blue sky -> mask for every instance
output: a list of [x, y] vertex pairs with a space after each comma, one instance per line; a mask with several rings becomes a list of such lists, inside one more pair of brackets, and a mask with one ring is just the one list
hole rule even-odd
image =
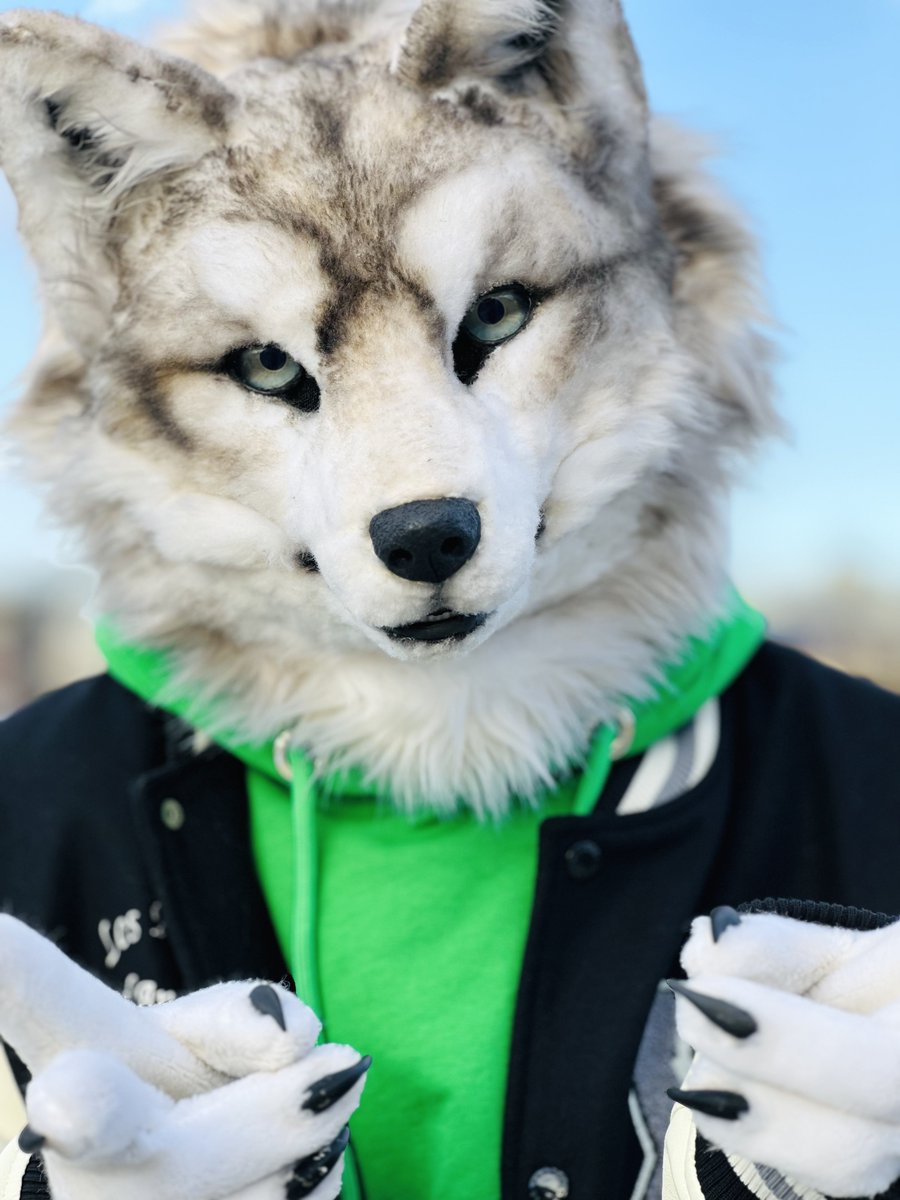
[[[751, 215], [761, 240], [783, 357], [778, 374], [782, 409], [793, 430], [792, 444], [775, 446], [755, 464], [735, 502], [734, 576], [751, 596], [814, 587], [838, 571], [855, 571], [900, 586], [900, 471], [900, 410], [897, 381], [900, 376], [900, 131], [900, 0], [689, 0], [624, 0], [655, 107], [714, 135], [726, 151], [715, 168]], [[14, 206], [6, 190], [0, 192], [0, 409], [14, 397], [16, 376], [26, 362], [39, 330], [30, 272], [14, 235]], [[53, 552], [53, 539], [36, 527], [37, 505], [18, 486], [0, 481], [0, 584], [31, 575], [37, 557]], [[76, 12], [134, 35], [180, 10], [171, 0], [90, 0], [43, 7]]]

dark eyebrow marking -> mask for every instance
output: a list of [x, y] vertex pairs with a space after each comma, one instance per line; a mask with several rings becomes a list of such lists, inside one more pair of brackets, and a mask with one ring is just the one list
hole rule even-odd
[[312, 121], [315, 138], [315, 148], [321, 153], [336, 156], [342, 152], [346, 119], [345, 114], [337, 107], [320, 98], [311, 96], [306, 98], [304, 107]]
[[121, 384], [132, 400], [137, 402], [138, 409], [147, 419], [153, 430], [171, 444], [186, 452], [194, 450], [196, 443], [192, 436], [175, 420], [170, 407], [164, 383], [165, 376], [175, 372], [168, 368], [161, 370], [131, 357], [127, 364], [119, 368], [115, 375], [115, 382]]

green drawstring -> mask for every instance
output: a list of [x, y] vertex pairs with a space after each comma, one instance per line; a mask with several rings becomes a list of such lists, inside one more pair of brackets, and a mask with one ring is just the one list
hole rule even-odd
[[318, 970], [318, 938], [319, 841], [316, 828], [317, 802], [312, 766], [307, 757], [299, 752], [289, 754], [293, 773], [290, 785], [291, 821], [295, 862], [293, 906], [291, 917], [289, 962], [294, 973], [297, 993], [325, 1021]]
[[[293, 909], [291, 915], [289, 961], [294, 974], [297, 993], [323, 1021], [323, 1039], [328, 1041], [318, 968], [319, 840], [317, 832], [317, 794], [312, 763], [300, 750], [288, 753], [291, 775], [289, 784], [294, 855]], [[340, 1200], [364, 1200], [359, 1171], [351, 1144], [346, 1151]]]

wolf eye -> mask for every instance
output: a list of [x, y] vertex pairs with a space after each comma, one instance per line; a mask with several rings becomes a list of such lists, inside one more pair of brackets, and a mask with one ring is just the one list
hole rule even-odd
[[304, 411], [313, 411], [318, 408], [320, 395], [317, 383], [296, 360], [280, 347], [272, 344], [261, 346], [246, 347], [233, 351], [226, 360], [225, 366], [228, 373], [247, 388], [258, 393], [275, 396]]
[[532, 304], [530, 294], [520, 285], [512, 285], [486, 293], [475, 302], [463, 318], [461, 330], [474, 340], [485, 345], [494, 346], [508, 339], [521, 330], [530, 315]]
[[492, 350], [516, 335], [526, 325], [534, 306], [533, 296], [525, 287], [519, 284], [511, 284], [490, 291], [479, 297], [464, 316], [453, 345], [454, 371], [463, 383], [472, 383]]

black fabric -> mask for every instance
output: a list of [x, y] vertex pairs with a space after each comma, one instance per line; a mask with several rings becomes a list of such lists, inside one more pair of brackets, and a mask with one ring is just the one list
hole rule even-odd
[[0, 1041], [0, 1047], [4, 1050], [12, 1072], [15, 1081], [20, 1091], [24, 1094], [25, 1089], [31, 1077], [29, 1070], [10, 1046], [5, 1046]]
[[[722, 833], [726, 810], [718, 763], [696, 791], [659, 809], [624, 818], [605, 811], [588, 818], [555, 818], [544, 822], [541, 831], [537, 889], [520, 985], [509, 1075], [502, 1168], [504, 1196], [526, 1196], [528, 1180], [536, 1169], [549, 1164], [564, 1171], [589, 1196], [629, 1197], [643, 1157], [627, 1104], [634, 1062], [658, 981], [671, 973], [684, 937], [685, 922], [695, 911]], [[601, 867], [589, 880], [572, 879], [566, 867], [566, 850], [587, 833], [601, 850]]]
[[[619, 818], [612, 811], [637, 763], [616, 763], [599, 809], [587, 817], [550, 818], [542, 825], [534, 906], [520, 985], [509, 1070], [500, 1194], [503, 1200], [524, 1200], [533, 1171], [552, 1166], [567, 1173], [571, 1196], [629, 1200], [642, 1157], [627, 1109], [632, 1067], [658, 979], [672, 974], [689, 921], [695, 914], [772, 895], [900, 913], [900, 699], [861, 681], [849, 679], [781, 646], [766, 644], [722, 699], [721, 746], [712, 770], [696, 788], [658, 809]], [[284, 978], [285, 968], [253, 869], [242, 767], [217, 749], [193, 757], [180, 730], [105, 676], [62, 690], [0, 724], [0, 905], [53, 936], [68, 953], [124, 993], [145, 1001], [235, 975]], [[184, 821], [164, 820], [165, 802], [173, 799]]]
[[[874, 1200], [900, 1200], [900, 1176], [889, 1187], [872, 1199]], [[840, 1200], [840, 1198], [827, 1197], [827, 1200]]]
[[31, 1156], [26, 1166], [22, 1181], [20, 1192], [20, 1200], [44, 1200], [49, 1194], [49, 1190], [43, 1167], [42, 1161], [39, 1156]]
[[[627, 1108], [629, 1074], [657, 979], [677, 972], [676, 954], [691, 918], [718, 905], [735, 906], [772, 894], [887, 912], [900, 908], [900, 699], [867, 682], [846, 677], [787, 648], [768, 643], [721, 699], [721, 744], [713, 768], [699, 786], [662, 808], [624, 818], [600, 813], [582, 820], [556, 819], [543, 824], [535, 904], [518, 1001], [508, 1084], [502, 1175], [503, 1200], [524, 1196], [527, 1179], [541, 1165], [557, 1165], [588, 1195], [627, 1199], [641, 1159]], [[589, 827], [607, 862], [582, 892], [567, 883], [563, 858], [566, 837], [582, 836]]]
[[[172, 737], [172, 719], [151, 708], [104, 675], [61, 690], [0, 723], [0, 906], [51, 937], [75, 960], [130, 997], [144, 1002], [227, 978], [259, 976], [279, 980], [288, 977], [252, 864], [243, 766], [216, 748], [196, 757], [183, 736]], [[162, 803], [175, 798], [186, 814], [182, 829], [174, 834], [162, 821]]]
[[895, 923], [898, 918], [882, 913], [876, 913], [853, 906], [782, 898], [768, 898], [740, 905], [739, 911], [749, 913], [768, 913], [807, 922], [850, 929], [857, 931], [871, 931]]
[[757, 1198], [737, 1176], [724, 1153], [709, 1143], [698, 1131], [695, 1138], [695, 1149], [694, 1164], [698, 1183], [705, 1200], [757, 1200]]

